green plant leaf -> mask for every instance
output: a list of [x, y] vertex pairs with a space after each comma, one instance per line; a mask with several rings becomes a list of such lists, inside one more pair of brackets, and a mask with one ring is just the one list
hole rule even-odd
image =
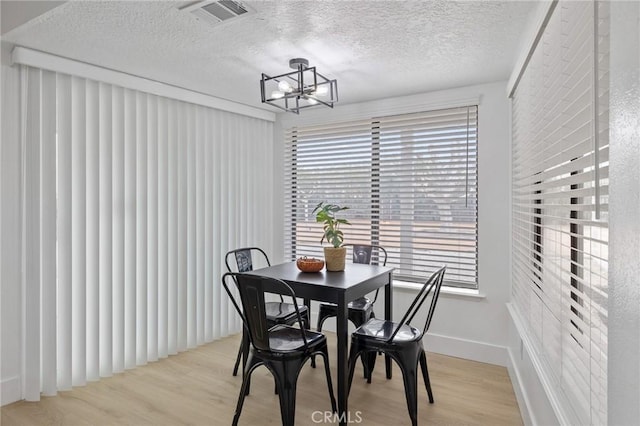
[[341, 246], [344, 240], [343, 232], [339, 228], [340, 225], [351, 225], [349, 221], [345, 219], [336, 217], [336, 213], [342, 211], [349, 209], [349, 207], [344, 207], [334, 204], [329, 204], [323, 201], [314, 208], [313, 212], [316, 216], [316, 222], [324, 223], [323, 230], [323, 235], [320, 242], [322, 244], [325, 240], [336, 248]]

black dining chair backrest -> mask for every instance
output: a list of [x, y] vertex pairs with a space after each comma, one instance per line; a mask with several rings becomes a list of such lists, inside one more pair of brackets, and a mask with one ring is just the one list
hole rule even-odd
[[[344, 244], [343, 247], [352, 247], [352, 259], [353, 263], [362, 264], [371, 264], [375, 265], [382, 264], [382, 266], [386, 266], [387, 258], [388, 258], [387, 251], [382, 246], [361, 244]], [[377, 300], [380, 288], [378, 288], [375, 293], [374, 299], [372, 303], [373, 305]], [[383, 263], [379, 263], [381, 259]]]
[[403, 325], [410, 324], [430, 294], [432, 294], [431, 302], [423, 330], [423, 334], [426, 333], [430, 325], [438, 299], [444, 276], [446, 268], [443, 266], [434, 273], [431, 276], [422, 287], [418, 294], [393, 332], [387, 342], [391, 342]]
[[[238, 313], [241, 317], [245, 327], [248, 331], [250, 341], [257, 350], [270, 351], [269, 338], [269, 327], [266, 316], [265, 307], [265, 293], [273, 293], [289, 297], [295, 302], [295, 294], [289, 285], [282, 281], [272, 278], [243, 273], [235, 273], [231, 272], [225, 274], [222, 279], [223, 286]], [[303, 322], [297, 304], [293, 302], [301, 335], [306, 348], [307, 345], [306, 334], [302, 326]], [[228, 277], [232, 277], [241, 300], [242, 310], [227, 284]]]
[[[235, 272], [231, 266], [229, 260], [232, 254], [236, 262], [236, 271], [241, 273], [246, 272], [253, 271], [253, 257], [252, 253], [255, 252], [260, 253], [267, 266], [271, 266], [268, 256], [260, 247], [243, 247], [228, 252], [225, 256], [225, 262], [228, 272]], [[280, 296], [280, 302], [285, 302], [281, 294]]]
[[[357, 244], [344, 244], [343, 247], [352, 247], [352, 259], [353, 263], [364, 264], [375, 264], [373, 265], [381, 264], [386, 267], [387, 257], [387, 252], [383, 247], [375, 245]], [[380, 262], [381, 258], [383, 262]]]
[[229, 260], [232, 254], [236, 262], [236, 272], [247, 272], [253, 270], [253, 257], [252, 253], [255, 252], [259, 253], [263, 256], [266, 266], [271, 266], [269, 259], [265, 252], [260, 247], [243, 247], [228, 252], [225, 257], [225, 263], [228, 271], [233, 273], [233, 269], [230, 264]]

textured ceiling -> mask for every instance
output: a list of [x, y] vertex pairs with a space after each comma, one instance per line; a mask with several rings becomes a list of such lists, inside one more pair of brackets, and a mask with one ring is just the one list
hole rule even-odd
[[288, 60], [294, 57], [304, 57], [324, 75], [338, 80], [341, 104], [417, 93], [507, 79], [518, 55], [518, 48], [537, 2], [515, 1], [279, 1], [246, 1], [257, 13], [217, 26], [209, 26], [175, 7], [186, 2], [164, 1], [70, 1], [5, 34], [3, 39], [19, 45], [161, 81], [249, 105], [260, 106], [259, 80], [262, 72], [272, 75], [288, 72]]

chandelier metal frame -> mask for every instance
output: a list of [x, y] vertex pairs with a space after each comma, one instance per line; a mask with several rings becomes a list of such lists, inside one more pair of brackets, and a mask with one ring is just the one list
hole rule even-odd
[[289, 65], [294, 71], [271, 77], [263, 72], [260, 83], [262, 103], [266, 103], [288, 112], [299, 114], [300, 110], [322, 105], [332, 108], [338, 100], [337, 80], [328, 78], [317, 72], [316, 67], [309, 67], [308, 59], [300, 58], [294, 58], [289, 61]]

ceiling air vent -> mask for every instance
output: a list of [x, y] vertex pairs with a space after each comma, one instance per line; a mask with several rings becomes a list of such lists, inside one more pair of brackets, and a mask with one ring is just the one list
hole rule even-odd
[[220, 0], [216, 1], [207, 0], [192, 2], [178, 9], [182, 11], [188, 12], [195, 16], [197, 19], [212, 25], [217, 25], [223, 22], [229, 21], [233, 19], [254, 13], [254, 11], [246, 5], [241, 2], [230, 0]]

